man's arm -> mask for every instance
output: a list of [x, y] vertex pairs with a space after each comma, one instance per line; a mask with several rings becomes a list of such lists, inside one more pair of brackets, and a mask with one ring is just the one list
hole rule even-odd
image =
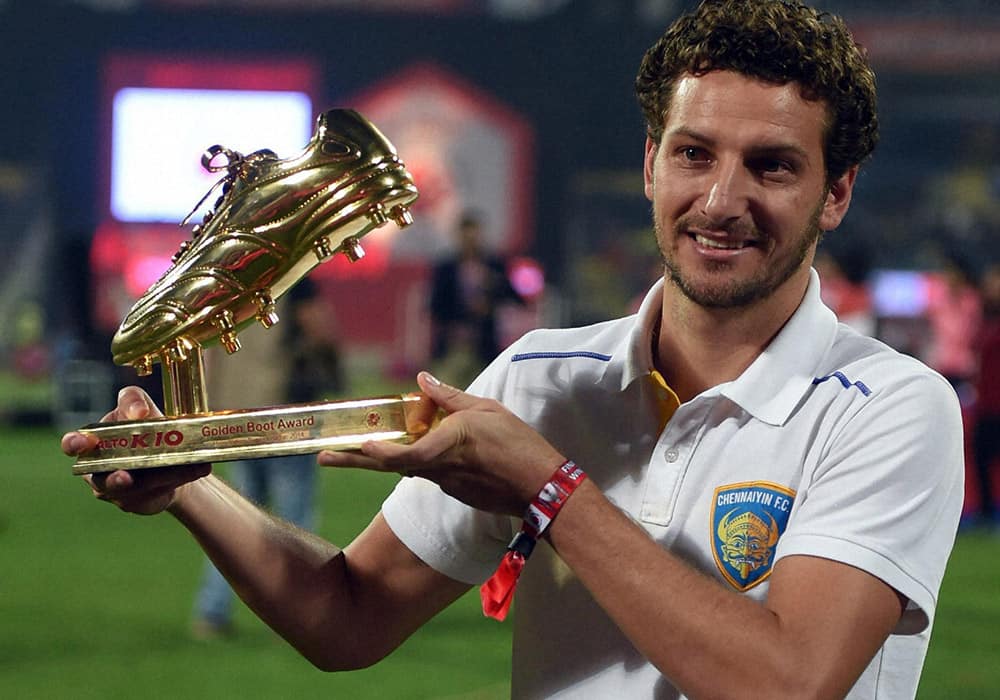
[[[188, 528], [234, 589], [259, 616], [317, 666], [325, 670], [342, 670], [367, 666], [386, 656], [424, 623], [470, 588], [445, 576], [423, 563], [396, 538], [380, 514], [344, 551], [320, 538], [268, 515], [208, 472], [207, 466], [199, 466], [128, 471], [85, 477], [97, 496], [131, 512], [151, 514], [167, 510]], [[136, 388], [122, 391], [118, 408], [106, 417], [110, 420], [143, 418], [157, 411], [147, 397]], [[76, 432], [63, 437], [63, 450], [72, 455], [89, 448], [87, 439]]]
[[843, 698], [900, 619], [904, 603], [892, 588], [866, 572], [835, 561], [808, 556], [790, 556], [777, 561], [771, 574], [767, 599], [761, 604], [727, 589], [663, 549], [613, 505], [587, 481], [569, 499], [549, 530], [549, 542], [640, 652], [690, 698], [760, 697], [765, 698]]
[[267, 515], [219, 480], [208, 476], [189, 489], [169, 509], [191, 532], [243, 601], [263, 620], [319, 668], [330, 671], [366, 667], [386, 656], [435, 614], [468, 590], [469, 586], [443, 576], [422, 562], [396, 538], [380, 514], [344, 551], [313, 534]]
[[[768, 598], [764, 604], [729, 590], [665, 550], [613, 504], [588, 480], [570, 497], [546, 535], [553, 547], [637, 649], [683, 692], [691, 698], [782, 697], [836, 698], [845, 696], [899, 620], [904, 606], [896, 591], [876, 577], [849, 565], [811, 556], [793, 556], [778, 560], [770, 576]], [[552, 445], [497, 402], [473, 397], [421, 375], [419, 381], [426, 394], [449, 413], [439, 426], [413, 444], [367, 443], [362, 454], [320, 453], [319, 464], [405, 471], [439, 482], [444, 491], [476, 508], [518, 516], [564, 458]]]

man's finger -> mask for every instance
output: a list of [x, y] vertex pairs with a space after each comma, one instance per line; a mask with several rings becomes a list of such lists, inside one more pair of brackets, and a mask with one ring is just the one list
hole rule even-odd
[[64, 453], [69, 456], [77, 456], [93, 448], [98, 441], [95, 435], [86, 435], [76, 432], [72, 432], [64, 435], [61, 440], [61, 448]]
[[130, 471], [122, 470], [87, 475], [85, 479], [96, 492], [114, 495], [136, 490], [150, 491], [160, 489], [170, 489], [205, 476], [211, 472], [211, 465], [206, 463], [173, 467], [164, 467]]
[[135, 386], [128, 386], [121, 389], [118, 395], [118, 412], [125, 420], [140, 420], [149, 416], [160, 416], [160, 412], [146, 392]]
[[451, 413], [473, 407], [480, 399], [442, 382], [428, 372], [422, 371], [417, 376], [418, 384], [426, 395], [447, 412]]
[[118, 471], [88, 474], [83, 476], [84, 480], [89, 484], [96, 494], [104, 494], [115, 491], [126, 489], [133, 485], [133, 481], [130, 473], [126, 471], [122, 470]]
[[317, 455], [317, 462], [320, 466], [327, 467], [356, 468], [366, 469], [374, 471], [392, 471], [379, 460], [360, 452], [350, 451], [323, 450]]

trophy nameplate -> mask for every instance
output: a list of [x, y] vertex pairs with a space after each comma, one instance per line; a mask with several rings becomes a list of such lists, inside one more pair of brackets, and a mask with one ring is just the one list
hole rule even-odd
[[353, 262], [364, 255], [358, 240], [371, 230], [391, 220], [402, 228], [413, 221], [408, 209], [418, 196], [412, 178], [389, 141], [362, 116], [350, 110], [330, 110], [319, 117], [315, 134], [300, 156], [282, 161], [268, 149], [245, 155], [219, 146], [211, 146], [202, 157], [202, 165], [211, 172], [226, 171], [219, 183], [221, 195], [172, 260], [172, 265], [131, 308], [111, 343], [114, 363], [134, 367], [139, 375], [149, 375], [155, 363], [161, 364], [164, 395], [163, 418], [86, 424], [78, 432], [96, 437], [98, 447], [78, 457], [72, 472], [79, 474], [319, 452], [323, 450], [354, 450], [370, 439], [410, 443], [430, 428], [437, 414], [431, 402], [418, 393], [376, 398], [312, 403], [241, 410], [210, 411], [205, 385], [203, 348], [218, 341], [230, 355], [240, 349], [237, 333], [256, 321], [269, 328], [278, 322], [274, 302], [317, 265], [341, 251]]
[[98, 423], [85, 426], [79, 431], [92, 434], [99, 440], [96, 449], [80, 456], [73, 469], [74, 475], [122, 469], [136, 469], [319, 452], [323, 450], [354, 450], [367, 440], [387, 440], [406, 443], [414, 440], [429, 428], [435, 410], [420, 393], [379, 398], [298, 404], [270, 408], [224, 411], [133, 421]]

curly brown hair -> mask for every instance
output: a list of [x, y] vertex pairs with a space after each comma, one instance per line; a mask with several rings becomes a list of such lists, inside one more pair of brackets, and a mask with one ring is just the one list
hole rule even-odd
[[829, 115], [825, 137], [825, 163], [827, 180], [832, 183], [854, 165], [862, 163], [874, 149], [878, 139], [875, 78], [863, 49], [855, 43], [842, 19], [790, 0], [704, 0], [694, 12], [678, 18], [645, 54], [635, 82], [638, 99], [645, 118], [649, 136], [659, 143], [676, 81], [685, 74], [699, 76], [715, 70], [728, 70], [775, 84], [797, 83], [805, 99], [826, 101]]

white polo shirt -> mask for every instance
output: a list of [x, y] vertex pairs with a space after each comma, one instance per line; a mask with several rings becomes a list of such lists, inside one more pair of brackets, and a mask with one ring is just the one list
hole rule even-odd
[[[855, 685], [849, 698], [891, 700], [914, 697], [928, 641], [936, 599], [962, 508], [964, 468], [960, 411], [950, 384], [922, 364], [840, 324], [819, 299], [819, 280], [814, 271], [803, 303], [765, 351], [737, 380], [713, 388], [680, 406], [652, 373], [651, 336], [660, 316], [662, 280], [648, 293], [637, 315], [582, 328], [532, 331], [503, 353], [470, 387], [470, 393], [496, 398], [582, 467], [610, 500], [637, 521], [655, 541], [733, 589], [756, 600], [766, 599], [770, 569], [781, 556], [804, 554], [841, 561], [878, 576], [911, 601], [902, 621]], [[624, 637], [569, 569], [543, 541], [531, 556], [514, 597], [513, 698], [680, 698], [678, 692]], [[403, 479], [382, 507], [393, 532], [428, 565], [454, 579], [478, 585], [491, 575], [520, 522], [468, 508], [423, 479]]]

